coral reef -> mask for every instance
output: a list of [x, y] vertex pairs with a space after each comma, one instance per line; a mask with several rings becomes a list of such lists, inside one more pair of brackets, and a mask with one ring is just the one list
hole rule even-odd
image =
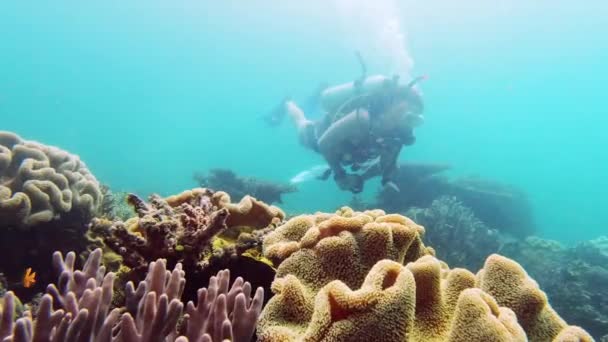
[[5, 341], [147, 341], [222, 341], [226, 339], [238, 342], [248, 342], [253, 335], [262, 306], [264, 291], [259, 287], [251, 298], [251, 285], [238, 277], [229, 288], [230, 273], [224, 270], [211, 279], [209, 288], [201, 288], [198, 292], [197, 305], [190, 301], [187, 305], [182, 327], [178, 324], [181, 319], [184, 305], [180, 298], [186, 282], [181, 264], [177, 263], [172, 272], [167, 270], [165, 261], [160, 259], [150, 263], [146, 277], [136, 288], [133, 283], [128, 283], [125, 291], [126, 299], [123, 307], [110, 310], [115, 274], [105, 272], [105, 268], [100, 265], [102, 251], [98, 249], [90, 254], [82, 270], [75, 270], [76, 255], [69, 252], [64, 259], [61, 253], [54, 253], [53, 261], [60, 274], [57, 284], [51, 284], [42, 299], [34, 319], [31, 312], [25, 312], [22, 318], [14, 319], [16, 298], [12, 292], [8, 292], [2, 300], [3, 305], [0, 314], [0, 340]]
[[360, 195], [356, 194], [355, 194], [351, 196], [351, 200], [349, 202], [347, 206], [352, 209], [356, 211], [363, 211], [368, 209], [368, 203], [365, 202]]
[[531, 235], [535, 232], [535, 224], [531, 206], [525, 193], [514, 186], [487, 180], [476, 177], [462, 177], [451, 182], [452, 190], [451, 194], [457, 197], [467, 206], [473, 209], [477, 217], [487, 225], [502, 232], [517, 237], [523, 237]]
[[320, 213], [295, 217], [269, 234], [264, 241], [264, 255], [278, 265], [276, 277], [282, 277], [288, 274], [302, 274], [298, 279], [315, 290], [336, 279], [340, 279], [350, 286], [360, 285], [371, 267], [379, 260], [388, 259], [400, 261], [413, 261], [423, 255], [432, 254], [432, 250], [424, 247], [421, 239], [424, 229], [406, 217], [399, 215], [387, 215], [382, 211], [378, 210], [362, 212], [356, 212], [345, 206], [335, 214]]
[[85, 236], [87, 225], [92, 217], [97, 214], [103, 201], [99, 183], [79, 157], [56, 147], [44, 145], [37, 142], [24, 140], [14, 133], [0, 131], [0, 249], [2, 253], [0, 260], [0, 268], [10, 283], [14, 283], [20, 280], [26, 268], [31, 268], [36, 272], [39, 285], [29, 288], [17, 288], [18, 295], [29, 300], [36, 293], [42, 290], [41, 286], [52, 279], [50, 260], [54, 251], [58, 249], [65, 253], [69, 250], [81, 251], [85, 250], [87, 243]]
[[102, 196], [98, 182], [78, 156], [69, 153], [58, 148], [31, 141], [25, 141], [13, 133], [0, 131], [0, 220], [7, 226], [27, 227], [59, 219], [63, 217], [77, 215], [83, 220], [90, 219], [98, 210], [102, 202]]
[[[424, 226], [426, 231], [424, 241], [435, 248], [438, 258], [445, 261], [453, 267], [460, 267], [468, 269], [477, 269], [481, 268], [485, 260], [490, 254], [498, 252], [501, 246], [501, 242], [497, 231], [488, 227], [475, 216], [473, 212], [455, 197], [447, 196], [442, 196], [432, 202], [430, 207], [424, 209], [414, 208], [407, 211], [406, 215], [412, 218], [415, 222]], [[455, 241], [459, 241], [458, 248], [451, 248]]]
[[398, 215], [387, 215], [382, 211], [354, 212], [346, 207], [333, 215], [320, 213], [293, 218], [268, 235], [264, 242], [264, 254], [278, 265], [276, 278], [272, 286], [275, 294], [263, 311], [258, 326], [258, 336], [261, 341], [368, 341], [376, 339], [387, 341], [592, 341], [591, 337], [580, 328], [568, 326], [550, 307], [543, 292], [517, 263], [497, 255], [491, 255], [477, 276], [464, 269], [451, 269], [433, 256], [433, 250], [423, 245], [420, 239], [425, 230], [406, 217]]
[[118, 220], [125, 221], [136, 216], [136, 212], [133, 209], [133, 207], [129, 205], [127, 200], [129, 194], [126, 192], [120, 192], [112, 191], [108, 185], [102, 185], [101, 189], [103, 196], [103, 200], [99, 216], [100, 217], [113, 221]]
[[[92, 237], [100, 238], [112, 251], [122, 257], [123, 265], [130, 269], [128, 279], [135, 280], [141, 279], [148, 263], [159, 258], [166, 259], [170, 268], [180, 262], [188, 275], [190, 284], [199, 283], [209, 278], [208, 270], [215, 264], [222, 264], [224, 268], [229, 263], [239, 264], [234, 259], [253, 248], [261, 251], [261, 240], [266, 232], [266, 228], [284, 220], [284, 212], [246, 195], [238, 204], [230, 203], [230, 198], [225, 192], [214, 192], [208, 189], [197, 188], [165, 199], [153, 194], [148, 203], [134, 195], [129, 195], [128, 200], [139, 216], [125, 222], [94, 219], [91, 227]], [[260, 273], [267, 273], [270, 266], [259, 263]], [[197, 288], [189, 287], [185, 290], [190, 296]]]
[[208, 174], [198, 173], [194, 173], [194, 178], [200, 187], [215, 189], [224, 191], [234, 198], [242, 198], [249, 195], [269, 204], [282, 203], [282, 194], [292, 193], [297, 191], [297, 187], [290, 184], [279, 184], [251, 177], [238, 177], [232, 170], [226, 169], [210, 169]]
[[[407, 185], [407, 189], [410, 189], [414, 187], [418, 184], [422, 184], [426, 180], [451, 169], [451, 165], [445, 164], [415, 163], [410, 162], [404, 162], [398, 165], [398, 174], [396, 179], [400, 184]], [[381, 171], [379, 168], [380, 164], [374, 164], [375, 166], [367, 170], [362, 176], [367, 179], [380, 175]]]
[[8, 283], [3, 273], [0, 273], [0, 296], [3, 296], [6, 292], [8, 287]]
[[188, 302], [185, 318], [185, 327], [186, 337], [191, 341], [199, 341], [205, 334], [215, 341], [222, 341], [226, 340], [247, 342], [251, 339], [254, 333], [258, 318], [261, 312], [264, 292], [262, 288], [258, 288], [253, 298], [249, 297], [252, 289], [250, 283], [244, 283], [242, 278], [238, 278], [229, 290], [230, 272], [225, 270], [219, 272], [216, 277], [211, 277], [209, 289], [203, 288], [198, 291], [196, 307], [193, 302]]
[[447, 168], [441, 165], [411, 164], [404, 163], [400, 165], [393, 181], [402, 190], [398, 193], [389, 188], [384, 188], [378, 192], [375, 204], [371, 206], [380, 208], [389, 212], [399, 212], [403, 213], [412, 208], [428, 208], [434, 200], [442, 196], [454, 196], [466, 206], [470, 208], [479, 219], [488, 226], [498, 230], [503, 233], [518, 237], [528, 236], [534, 234], [535, 226], [531, 208], [525, 193], [515, 187], [474, 177], [467, 177], [452, 179], [439, 174]]
[[401, 163], [392, 179], [401, 191], [397, 192], [390, 188], [382, 189], [377, 193], [375, 206], [389, 212], [404, 212], [412, 207], [428, 207], [434, 199], [446, 193], [446, 189], [449, 188], [449, 181], [444, 177], [439, 175], [450, 168], [446, 165]]
[[516, 241], [506, 244], [501, 253], [519, 262], [546, 292], [552, 306], [569, 322], [583, 327], [590, 333], [599, 340], [603, 336], [608, 337], [608, 258], [606, 246], [607, 237], [580, 243], [572, 247], [566, 247], [554, 241], [546, 240], [535, 237], [530, 237], [523, 241]]

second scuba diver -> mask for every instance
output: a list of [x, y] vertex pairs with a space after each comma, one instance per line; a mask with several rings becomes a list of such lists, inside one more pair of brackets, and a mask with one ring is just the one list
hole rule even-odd
[[[269, 124], [275, 125], [280, 122], [284, 114], [288, 114], [297, 129], [299, 140], [303, 145], [321, 154], [330, 166], [322, 178], [326, 179], [333, 173], [335, 181], [340, 189], [358, 193], [362, 191], [365, 180], [379, 175], [383, 186], [389, 186], [399, 191], [391, 179], [397, 168], [397, 161], [402, 147], [412, 145], [415, 141], [413, 130], [424, 122], [423, 114], [424, 107], [421, 97], [415, 85], [425, 77], [419, 77], [406, 84], [399, 83], [398, 77], [391, 78], [380, 75], [363, 77], [356, 81], [324, 89], [318, 98], [325, 114], [318, 120], [313, 121], [307, 118], [301, 108], [291, 99], [284, 100], [278, 108], [265, 118]], [[346, 172], [349, 167], [352, 173]]]

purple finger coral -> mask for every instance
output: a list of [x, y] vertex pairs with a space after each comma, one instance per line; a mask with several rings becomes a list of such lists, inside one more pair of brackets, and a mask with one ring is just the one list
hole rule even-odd
[[[156, 341], [160, 342], [187, 341], [221, 341], [228, 339], [235, 341], [248, 341], [252, 338], [262, 307], [264, 293], [262, 288], [257, 289], [252, 299], [252, 287], [239, 276], [229, 288], [230, 274], [226, 269], [211, 278], [209, 287], [198, 290], [197, 305], [190, 301], [184, 314], [184, 304], [181, 299], [185, 284], [185, 274], [179, 262], [172, 271], [167, 270], [167, 260], [159, 259], [149, 264], [146, 278], [136, 286], [131, 281], [126, 286], [124, 307], [111, 309], [115, 274], [106, 272], [101, 263], [101, 250], [97, 249], [90, 254], [81, 271], [75, 268], [76, 254], [68, 253], [65, 258], [58, 252], [54, 254], [54, 265], [60, 273], [58, 282], [47, 287], [47, 293], [42, 298], [35, 317], [28, 311], [21, 317], [15, 320], [16, 297], [10, 291], [3, 297], [0, 313], [0, 341], [28, 342], [33, 341], [86, 341], [111, 342]], [[178, 324], [183, 317], [183, 325]]]

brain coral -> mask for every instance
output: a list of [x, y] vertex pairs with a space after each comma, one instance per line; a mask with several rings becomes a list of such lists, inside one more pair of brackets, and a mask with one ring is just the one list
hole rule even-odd
[[69, 153], [58, 148], [31, 141], [25, 141], [15, 134], [8, 132], [0, 131], [0, 221], [6, 224], [21, 227], [26, 227], [52, 221], [65, 215], [77, 214], [86, 219], [91, 217], [100, 207], [102, 200], [102, 196], [98, 182], [78, 156]]
[[383, 211], [354, 212], [348, 209], [343, 209], [334, 215], [322, 214], [300, 216], [292, 219], [267, 236], [264, 242], [265, 255], [279, 264], [273, 287], [274, 296], [263, 311], [258, 327], [258, 336], [261, 341], [539, 341], [592, 341], [591, 337], [580, 328], [568, 326], [550, 307], [544, 294], [519, 265], [508, 259], [494, 254], [488, 258], [483, 269], [476, 275], [464, 269], [451, 269], [433, 256], [433, 250], [423, 245], [420, 239], [425, 230], [406, 217], [398, 215], [385, 215]]

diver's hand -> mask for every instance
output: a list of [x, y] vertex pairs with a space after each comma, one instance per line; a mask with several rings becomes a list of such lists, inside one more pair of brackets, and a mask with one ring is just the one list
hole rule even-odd
[[345, 190], [354, 193], [360, 193], [363, 189], [363, 185], [364, 181], [362, 176], [355, 174], [344, 174], [340, 176], [334, 177], [334, 179], [341, 190]]
[[393, 182], [391, 181], [389, 181], [385, 183], [384, 186], [385, 189], [390, 189], [396, 192], [400, 192], [400, 190], [398, 186]]
[[406, 146], [409, 146], [414, 145], [415, 141], [416, 143], [416, 138], [413, 134], [408, 136], [403, 139], [402, 140], [402, 144]]
[[400, 192], [400, 188], [388, 177], [387, 176], [383, 176], [381, 180], [381, 184], [385, 190], [389, 189], [396, 192]]

